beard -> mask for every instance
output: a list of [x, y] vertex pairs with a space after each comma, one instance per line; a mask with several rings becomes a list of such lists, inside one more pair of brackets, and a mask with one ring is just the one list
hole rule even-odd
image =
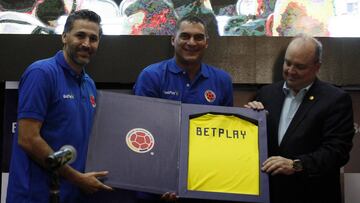
[[[92, 54], [89, 48], [85, 47], [73, 47], [68, 49], [68, 54], [70, 58], [76, 65], [83, 66], [89, 63], [90, 62], [90, 58], [92, 55]], [[83, 53], [86, 53], [87, 56], [85, 57], [84, 58]]]

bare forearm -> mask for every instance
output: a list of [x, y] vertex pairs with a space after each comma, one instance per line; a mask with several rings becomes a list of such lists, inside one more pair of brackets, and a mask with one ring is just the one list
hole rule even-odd
[[59, 167], [59, 172], [61, 176], [71, 182], [76, 185], [78, 185], [82, 182], [81, 177], [82, 179], [82, 173], [81, 173], [70, 166], [69, 165], [65, 165], [60, 168]]
[[[46, 169], [46, 165], [45, 161], [46, 159], [53, 151], [52, 149], [40, 135], [38, 130], [35, 129], [40, 128], [41, 124], [41, 123], [35, 121], [29, 120], [20, 120], [19, 123], [19, 132], [18, 143], [20, 146], [32, 159]], [[31, 127], [31, 125], [35, 125], [36, 127], [35, 128]]]

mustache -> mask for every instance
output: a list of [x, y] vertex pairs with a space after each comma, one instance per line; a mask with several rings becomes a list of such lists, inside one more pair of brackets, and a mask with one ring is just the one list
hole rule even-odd
[[197, 52], [204, 49], [201, 48], [196, 46], [186, 46], [182, 48], [184, 49], [184, 50], [193, 52]]
[[77, 51], [84, 51], [90, 53], [91, 52], [89, 47], [83, 46], [81, 46], [77, 48]]

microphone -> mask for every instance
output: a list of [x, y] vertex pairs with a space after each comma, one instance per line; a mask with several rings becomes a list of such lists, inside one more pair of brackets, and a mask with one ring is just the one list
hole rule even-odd
[[64, 145], [64, 146], [60, 148], [61, 149], [51, 154], [47, 157], [46, 162], [47, 166], [51, 169], [57, 169], [62, 166], [68, 163], [72, 163], [76, 160], [76, 156], [77, 156], [76, 150], [73, 146], [69, 145]]

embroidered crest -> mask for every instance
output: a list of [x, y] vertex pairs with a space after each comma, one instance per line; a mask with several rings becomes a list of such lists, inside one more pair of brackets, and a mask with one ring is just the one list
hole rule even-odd
[[93, 108], [97, 107], [96, 106], [96, 104], [95, 97], [92, 95], [90, 95], [90, 102]]
[[211, 103], [215, 101], [216, 97], [216, 94], [211, 90], [206, 90], [204, 94], [205, 97], [207, 101]]

